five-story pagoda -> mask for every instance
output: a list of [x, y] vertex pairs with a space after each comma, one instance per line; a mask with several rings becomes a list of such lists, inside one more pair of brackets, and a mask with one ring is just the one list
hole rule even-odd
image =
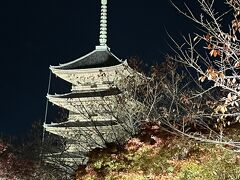
[[[132, 121], [133, 120], [124, 118], [121, 115], [119, 109], [123, 110], [122, 105], [129, 110], [134, 108], [137, 104], [132, 100], [128, 99], [123, 101], [123, 97], [126, 97], [127, 92], [124, 86], [126, 78], [133, 77], [137, 73], [127, 65], [127, 61], [123, 61], [118, 58], [112, 53], [107, 45], [107, 0], [101, 0], [101, 8], [100, 31], [99, 39], [100, 45], [94, 50], [88, 54], [73, 61], [57, 66], [50, 66], [51, 72], [60, 78], [72, 84], [72, 88], [70, 93], [58, 95], [52, 95], [48, 94], [47, 97], [50, 102], [69, 111], [68, 120], [60, 123], [44, 123], [44, 129], [50, 133], [61, 137], [66, 140], [66, 145], [64, 153], [45, 154], [45, 161], [50, 162], [54, 160], [57, 156], [63, 162], [69, 165], [80, 164], [84, 164], [88, 161], [86, 154], [91, 150], [98, 147], [105, 147], [105, 143], [118, 142], [123, 142], [133, 132]], [[119, 103], [121, 100], [121, 106]]]

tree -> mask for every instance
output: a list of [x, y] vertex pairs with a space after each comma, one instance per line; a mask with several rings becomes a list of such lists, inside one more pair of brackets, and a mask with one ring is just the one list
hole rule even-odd
[[[211, 121], [210, 124], [214, 124], [216, 129], [220, 131], [219, 139], [215, 142], [229, 144], [238, 148], [239, 148], [239, 142], [233, 142], [223, 137], [224, 128], [233, 124], [238, 123], [240, 119], [239, 112], [240, 88], [240, 79], [239, 72], [240, 63], [239, 59], [240, 53], [239, 35], [240, 29], [240, 0], [225, 0], [225, 6], [231, 9], [222, 13], [218, 13], [214, 8], [215, 3], [214, 0], [198, 0], [199, 6], [202, 12], [200, 15], [195, 13], [186, 5], [186, 11], [179, 8], [174, 4], [173, 4], [179, 12], [197, 24], [199, 29], [198, 33], [184, 37], [184, 44], [180, 45], [170, 36], [175, 47], [171, 48], [175, 51], [176, 55], [173, 59], [178, 62], [184, 64], [187, 69], [193, 69], [197, 73], [198, 79], [192, 78], [201, 89], [202, 90], [189, 99], [204, 98], [208, 97], [209, 101], [206, 102], [210, 110], [208, 113], [202, 113], [201, 117], [210, 117]], [[188, 70], [191, 75], [193, 70]]]

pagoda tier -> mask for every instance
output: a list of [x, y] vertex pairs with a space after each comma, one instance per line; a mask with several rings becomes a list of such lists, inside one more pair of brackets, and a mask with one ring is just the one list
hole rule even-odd
[[[89, 158], [82, 152], [60, 152], [62, 153], [57, 153], [45, 154], [45, 162], [48, 163], [55, 165], [56, 165], [61, 168], [71, 172], [73, 167], [78, 168], [79, 164], [85, 165], [88, 161]], [[68, 166], [69, 168], [69, 169], [67, 168]]]
[[69, 112], [68, 119], [69, 122], [82, 121], [86, 121], [86, 119], [90, 119], [92, 121], [106, 121], [104, 120], [109, 119], [115, 121], [116, 121], [116, 117], [115, 119], [114, 115], [112, 115], [106, 112], [106, 113], [97, 114], [90, 116], [88, 115], [90, 114], [83, 114], [71, 112]]
[[[127, 112], [124, 110], [130, 111], [134, 111], [135, 108], [143, 106], [139, 101], [138, 101], [129, 96], [128, 92], [119, 93], [118, 89], [113, 89], [110, 91], [105, 91], [94, 93], [71, 93], [63, 95], [49, 95], [47, 96], [50, 102], [69, 111], [69, 116], [68, 120], [73, 121], [83, 121], [87, 119], [99, 120], [114, 119], [123, 113]], [[102, 96], [105, 94], [106, 96]], [[85, 95], [82, 94], [87, 94]]]
[[[119, 80], [128, 76], [132, 76], [134, 74], [132, 69], [128, 66], [127, 61], [125, 61], [122, 63], [114, 66], [104, 67], [100, 67], [85, 69], [56, 69], [52, 67], [50, 67], [51, 71], [57, 76], [72, 84], [73, 86], [73, 90], [77, 90], [96, 89], [107, 89], [112, 87], [117, 84], [118, 84]], [[74, 86], [78, 86], [74, 88]]]
[[107, 112], [111, 112], [114, 108], [113, 103], [116, 100], [114, 96], [120, 94], [120, 91], [117, 89], [109, 89], [111, 90], [104, 91], [100, 91], [84, 93], [74, 92], [62, 95], [49, 95], [46, 97], [50, 100], [49, 101], [56, 105], [66, 109], [72, 112], [84, 115], [87, 117], [98, 114], [101, 114], [107, 111]]
[[[104, 124], [106, 125], [96, 126], [93, 122], [91, 127], [89, 123], [87, 127], [86, 124], [76, 123], [71, 124], [67, 123], [65, 124], [66, 126], [59, 125], [59, 123], [45, 124], [44, 123], [44, 128], [49, 132], [56, 135], [60, 136], [64, 138], [73, 139], [84, 144], [85, 142], [87, 146], [92, 147], [90, 146], [89, 146], [89, 142], [93, 142], [97, 144], [101, 144], [105, 142], [113, 142], [117, 140], [123, 139], [128, 134], [129, 136], [130, 129], [130, 125], [129, 127], [128, 123], [120, 124], [115, 122], [111, 122], [110, 125]], [[85, 125], [83, 126], [77, 126], [79, 125]]]

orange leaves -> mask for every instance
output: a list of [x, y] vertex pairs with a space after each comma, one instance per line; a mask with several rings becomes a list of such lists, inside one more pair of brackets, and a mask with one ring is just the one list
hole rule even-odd
[[135, 151], [139, 149], [139, 148], [143, 146], [144, 143], [139, 140], [141, 139], [136, 138], [132, 138], [132, 140], [131, 138], [125, 146], [125, 149], [129, 151]]
[[210, 56], [216, 57], [221, 55], [221, 54], [220, 50], [218, 50], [212, 49], [210, 52]]
[[238, 19], [234, 19], [231, 23], [232, 23], [232, 27], [234, 34], [235, 32], [240, 30], [240, 21]]
[[201, 82], [204, 82], [206, 78], [206, 76], [200, 76], [198, 80]]
[[207, 33], [205, 37], [204, 35], [205, 40], [208, 41], [208, 42], [212, 40], [213, 36], [208, 33]]
[[219, 72], [218, 75], [219, 73], [219, 77], [223, 79], [225, 76], [223, 72]]
[[215, 57], [220, 56], [221, 55], [221, 51], [215, 47], [211, 44], [207, 44], [209, 45], [205, 48], [211, 51], [209, 53], [212, 58], [212, 56]]
[[221, 55], [221, 51], [217, 48], [215, 46], [217, 45], [212, 45], [211, 42], [213, 38], [213, 36], [208, 33], [205, 37], [204, 35], [204, 39], [208, 42], [209, 42], [208, 47], [207, 45], [206, 49], [210, 50], [210, 53], [209, 53], [212, 58], [212, 56], [215, 57], [220, 56]]
[[218, 78], [218, 76], [219, 72], [216, 70], [212, 68], [214, 67], [209, 67], [207, 70], [207, 75], [209, 76], [207, 76], [209, 80], [214, 80]]
[[201, 82], [204, 82], [206, 78], [209, 80], [216, 80], [218, 78], [224, 79], [225, 77], [224, 73], [222, 71], [218, 71], [212, 67], [209, 67], [206, 72], [206, 75], [204, 75], [200, 76], [198, 80]]
[[212, 49], [212, 45], [210, 44], [208, 44], [207, 49], [210, 50]]

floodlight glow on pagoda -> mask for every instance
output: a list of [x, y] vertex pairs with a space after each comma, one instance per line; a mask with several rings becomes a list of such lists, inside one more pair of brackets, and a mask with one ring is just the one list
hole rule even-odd
[[[125, 93], [120, 87], [125, 84], [122, 79], [133, 76], [135, 71], [129, 67], [127, 61], [122, 61], [111, 52], [107, 45], [107, 0], [101, 0], [100, 32], [99, 37], [99, 41], [100, 45], [93, 51], [75, 60], [56, 66], [50, 66], [50, 71], [58, 77], [72, 84], [71, 92], [63, 94], [55, 95], [48, 94], [47, 97], [48, 101], [69, 111], [68, 120], [60, 123], [49, 123], [45, 122], [43, 128], [50, 133], [66, 139], [66, 145], [68, 148], [64, 154], [65, 156], [63, 159], [67, 164], [71, 166], [75, 163], [86, 163], [86, 160], [79, 162], [87, 157], [80, 154], [78, 156], [79, 152], [87, 152], [97, 147], [104, 147], [106, 142], [120, 142], [129, 138], [130, 124], [132, 124], [129, 119], [120, 121], [117, 119], [118, 115], [116, 109], [118, 106], [115, 96], [121, 97]], [[128, 109], [134, 108], [135, 102], [133, 103], [131, 98], [124, 104], [130, 108]], [[49, 155], [47, 161], [51, 161], [52, 155]], [[82, 137], [87, 134], [88, 138]], [[69, 154], [73, 157], [72, 159]]]

